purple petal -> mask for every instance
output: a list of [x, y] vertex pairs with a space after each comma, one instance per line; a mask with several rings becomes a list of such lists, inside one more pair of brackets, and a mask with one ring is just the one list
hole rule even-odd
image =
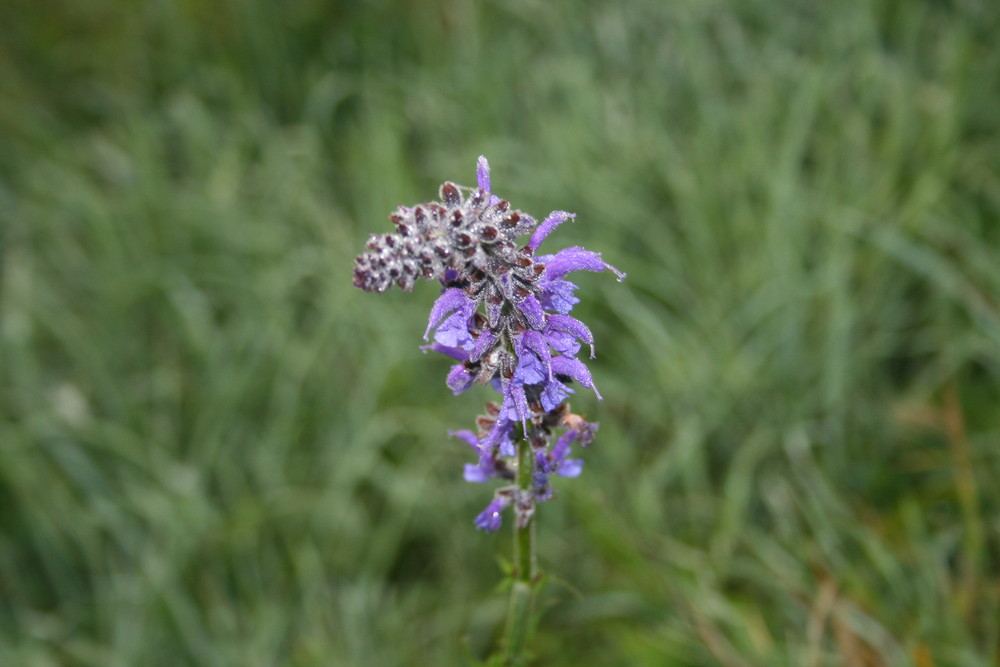
[[578, 382], [583, 386], [593, 389], [599, 400], [603, 400], [601, 396], [593, 382], [590, 372], [583, 363], [578, 360], [571, 357], [561, 356], [552, 359], [551, 362], [553, 372], [559, 374], [569, 376]]
[[489, 454], [485, 454], [480, 457], [479, 463], [475, 465], [471, 464], [465, 464], [463, 476], [466, 481], [477, 483], [482, 483], [499, 476], [496, 458]]
[[536, 452], [536, 464], [535, 481], [536, 485], [543, 485], [547, 480], [547, 476], [552, 470], [552, 464], [549, 457], [543, 449]]
[[492, 348], [496, 340], [496, 336], [491, 332], [485, 329], [476, 340], [476, 342], [469, 356], [470, 360], [475, 362], [482, 358], [482, 356]]
[[494, 532], [500, 528], [502, 520], [501, 511], [511, 503], [511, 498], [504, 496], [498, 496], [478, 515], [474, 521], [477, 528], [489, 532]]
[[491, 477], [488, 471], [484, 470], [480, 465], [469, 464], [465, 464], [464, 468], [463, 477], [464, 480], [471, 483], [486, 483]]
[[531, 351], [541, 361], [546, 370], [547, 377], [551, 379], [551, 371], [549, 367], [550, 356], [548, 343], [540, 332], [532, 330], [528, 330], [523, 332], [515, 341], [515, 348], [520, 347], [521, 355]]
[[584, 461], [581, 459], [566, 459], [560, 463], [559, 467], [556, 472], [557, 475], [570, 478], [577, 477], [582, 473], [582, 470]]
[[539, 329], [544, 325], [544, 312], [540, 303], [533, 295], [529, 295], [517, 306], [525, 316], [529, 324], [532, 328]]
[[508, 381], [504, 387], [504, 400], [501, 408], [501, 412], [510, 422], [519, 421], [525, 422], [528, 416], [528, 408], [526, 396], [523, 387], [512, 381]]
[[438, 309], [438, 304], [444, 300], [444, 294], [436, 303], [432, 311], [431, 322], [435, 321], [435, 317], [451, 312], [442, 321], [437, 317], [438, 322], [433, 339], [438, 343], [447, 347], [470, 349], [474, 343], [468, 327], [469, 320], [475, 313], [477, 306], [476, 302], [468, 298], [459, 290], [452, 288], [461, 296], [461, 300], [453, 294], [449, 296], [447, 302]]
[[569, 394], [574, 393], [574, 390], [566, 386], [557, 380], [554, 380], [546, 384], [541, 395], [541, 402], [543, 407], [546, 411], [550, 411], [556, 408]]
[[[593, 358], [593, 337], [588, 327], [578, 320], [567, 315], [559, 314], [548, 315], [546, 323], [546, 329], [550, 331], [568, 333], [581, 340], [591, 346], [591, 358]], [[552, 344], [553, 348], [563, 352], [556, 344]], [[551, 344], [551, 334], [546, 334], [550, 339]]]
[[539, 384], [545, 381], [548, 375], [547, 368], [535, 354], [529, 351], [526, 351], [518, 357], [518, 366], [515, 372], [513, 380], [521, 386], [528, 385]]
[[480, 449], [479, 441], [475, 434], [468, 430], [447, 431], [449, 436], [458, 438], [464, 441], [478, 453]]
[[463, 364], [457, 364], [451, 368], [446, 380], [446, 384], [452, 391], [454, 395], [459, 395], [471, 387], [474, 383], [475, 378]]
[[516, 451], [513, 443], [510, 438], [512, 430], [508, 428], [505, 433], [506, 437], [500, 444], [498, 455], [501, 456], [512, 457], [516, 455]]
[[461, 348], [445, 346], [435, 342], [425, 346], [421, 346], [420, 349], [425, 352], [429, 350], [447, 355], [458, 361], [463, 362], [469, 359], [469, 353], [465, 350]]
[[562, 354], [568, 356], [575, 356], [581, 348], [579, 341], [574, 335], [561, 331], [547, 331], [545, 335], [547, 342], [553, 349]]
[[573, 431], [566, 431], [557, 441], [551, 451], [551, 456], [554, 461], [562, 461], [569, 453], [571, 444], [576, 437], [576, 433]]
[[597, 272], [601, 272], [606, 268], [612, 270], [618, 277], [619, 281], [625, 278], [624, 274], [602, 260], [599, 253], [589, 251], [581, 247], [576, 246], [564, 249], [553, 256], [546, 264], [545, 274], [551, 280], [556, 280], [570, 272], [582, 270]]
[[580, 301], [572, 293], [577, 289], [576, 285], [568, 281], [562, 280], [553, 280], [551, 281], [539, 281], [543, 291], [540, 296], [540, 300], [545, 309], [559, 313], [566, 314], [570, 312], [575, 304]]
[[523, 385], [539, 384], [551, 378], [551, 371], [549, 367], [549, 347], [546, 340], [539, 332], [532, 330], [526, 330], [517, 335], [514, 344], [519, 360], [519, 365], [514, 378]]
[[480, 445], [483, 452], [491, 452], [497, 448], [499, 456], [513, 456], [515, 452], [510, 436], [513, 425], [511, 421], [505, 418], [505, 413], [503, 407], [501, 407], [501, 414], [495, 423], [489, 434], [483, 439]]
[[486, 193], [491, 193], [490, 173], [490, 169], [488, 161], [484, 156], [479, 156], [477, 163], [477, 181], [478, 187]]
[[475, 302], [470, 301], [463, 291], [457, 288], [450, 288], [443, 291], [433, 305], [430, 315], [427, 328], [424, 335], [424, 340], [428, 340], [430, 331], [447, 315], [460, 308], [467, 303], [472, 303], [474, 308]]
[[[460, 308], [445, 319], [437, 328], [434, 335], [435, 341], [445, 346], [467, 348], [473, 346], [473, 340], [468, 328], [468, 323], [472, 313], [469, 308]], [[473, 310], [475, 305], [471, 303]]]
[[572, 271], [585, 270], [600, 272], [604, 270], [605, 264], [598, 253], [590, 251], [578, 246], [563, 249], [554, 255], [546, 264], [545, 275], [551, 279], [557, 279]]
[[530, 238], [527, 245], [533, 249], [531, 250], [536, 250], [546, 237], [560, 225], [568, 219], [575, 219], [575, 214], [562, 211], [554, 211], [538, 226]]

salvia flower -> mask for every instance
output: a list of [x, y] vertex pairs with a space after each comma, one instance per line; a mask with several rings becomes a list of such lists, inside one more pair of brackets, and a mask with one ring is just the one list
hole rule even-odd
[[476, 384], [491, 384], [502, 399], [486, 405], [486, 414], [477, 418], [477, 431], [451, 432], [471, 446], [479, 462], [465, 465], [465, 480], [480, 483], [495, 479], [516, 480], [516, 439], [525, 438], [531, 445], [533, 467], [530, 486], [508, 485], [496, 490], [493, 500], [474, 522], [478, 528], [492, 532], [500, 527], [502, 510], [513, 505], [517, 525], [522, 528], [530, 521], [536, 503], [551, 499], [550, 475], [577, 477], [584, 462], [569, 457], [571, 445], [587, 446], [592, 442], [597, 426], [570, 412], [565, 398], [574, 391], [574, 383], [593, 390], [600, 401], [601, 397], [586, 366], [577, 356], [585, 344], [593, 358], [595, 341], [588, 327], [569, 314], [576, 303], [576, 285], [564, 278], [573, 271], [614, 272], [621, 281], [625, 275], [602, 260], [601, 254], [570, 246], [553, 254], [536, 255], [536, 251], [551, 233], [575, 214], [556, 210], [540, 223], [492, 192], [487, 160], [480, 156], [477, 167], [477, 187], [470, 188], [447, 182], [440, 187], [438, 200], [398, 209], [390, 217], [396, 233], [370, 236], [366, 252], [355, 260], [354, 284], [367, 291], [382, 292], [394, 285], [410, 292], [418, 278], [438, 280], [444, 289], [432, 307], [424, 339], [432, 342], [423, 349], [445, 354], [454, 360], [445, 382], [456, 396]]

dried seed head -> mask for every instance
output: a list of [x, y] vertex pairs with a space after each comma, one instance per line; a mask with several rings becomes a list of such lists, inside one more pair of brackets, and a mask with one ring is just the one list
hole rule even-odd
[[448, 206], [453, 207], [457, 206], [461, 204], [461, 195], [457, 186], [453, 183], [449, 182], [445, 182], [440, 189], [440, 197]]

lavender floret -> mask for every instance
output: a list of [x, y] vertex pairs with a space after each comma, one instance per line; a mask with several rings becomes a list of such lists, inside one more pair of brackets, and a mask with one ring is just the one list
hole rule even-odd
[[[535, 256], [540, 244], [565, 221], [574, 219], [576, 214], [555, 210], [540, 223], [491, 192], [489, 162], [481, 156], [477, 164], [477, 187], [470, 188], [447, 182], [440, 187], [438, 200], [398, 209], [390, 217], [396, 233], [370, 236], [367, 252], [355, 259], [354, 284], [367, 291], [382, 292], [394, 285], [410, 292], [418, 278], [438, 280], [444, 288], [431, 310], [425, 340], [433, 333], [433, 342], [422, 349], [443, 353], [457, 362], [449, 371], [445, 384], [457, 395], [477, 384], [491, 384], [501, 397], [501, 404], [487, 403], [485, 414], [476, 419], [477, 431], [457, 431], [450, 434], [465, 441], [478, 455], [478, 463], [465, 465], [464, 479], [480, 484], [494, 478], [515, 480], [515, 439], [524, 438], [530, 443], [533, 463], [530, 488], [515, 485], [498, 488], [492, 502], [474, 520], [477, 527], [491, 532], [500, 528], [503, 509], [513, 505], [518, 527], [529, 523], [536, 503], [552, 498], [550, 476], [576, 477], [582, 472], [583, 460], [569, 458], [571, 445], [589, 446], [598, 427], [571, 412], [564, 400], [572, 392], [574, 382], [592, 390], [601, 399], [588, 368], [576, 356], [585, 343], [593, 359], [594, 339], [587, 325], [568, 315], [579, 300], [574, 296], [577, 286], [563, 278], [573, 271], [612, 272], [621, 280], [626, 276], [602, 260], [600, 254], [577, 247], [566, 248], [554, 254]], [[528, 243], [520, 246], [517, 240], [530, 233]]]

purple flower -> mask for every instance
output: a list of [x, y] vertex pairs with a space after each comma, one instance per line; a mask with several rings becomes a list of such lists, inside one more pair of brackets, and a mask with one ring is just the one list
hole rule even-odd
[[450, 432], [473, 448], [478, 461], [465, 464], [464, 479], [480, 484], [493, 479], [515, 480], [517, 440], [532, 448], [527, 480], [497, 489], [493, 501], [474, 519], [477, 527], [491, 532], [500, 528], [502, 511], [512, 505], [517, 527], [529, 524], [537, 504], [553, 497], [550, 476], [575, 477], [582, 473], [583, 460], [568, 458], [573, 442], [585, 447], [593, 441], [597, 426], [570, 412], [565, 399], [574, 392], [573, 383], [592, 389], [601, 400], [588, 367], [576, 357], [585, 343], [594, 357], [594, 338], [588, 326], [568, 314], [579, 300], [575, 295], [578, 286], [564, 278], [574, 271], [614, 272], [621, 281], [625, 275], [604, 261], [599, 253], [572, 246], [547, 255], [534, 255], [544, 241], [575, 214], [554, 210], [540, 223], [492, 192], [489, 162], [483, 156], [477, 161], [475, 189], [448, 182], [441, 185], [437, 200], [397, 209], [390, 217], [396, 233], [370, 236], [366, 252], [355, 260], [354, 285], [369, 291], [382, 292], [394, 285], [410, 291], [419, 278], [437, 279], [444, 288], [431, 309], [423, 339], [434, 341], [422, 348], [449, 356], [453, 361], [445, 382], [454, 395], [467, 391], [476, 383], [492, 385], [501, 397], [499, 404], [488, 402], [486, 414], [476, 419], [477, 430]]
[[490, 178], [490, 168], [487, 159], [483, 156], [479, 156], [477, 163], [477, 182], [479, 189], [486, 193], [491, 193]]
[[467, 430], [449, 431], [449, 435], [464, 440], [480, 456], [478, 464], [466, 464], [463, 477], [467, 481], [477, 483], [483, 483], [492, 478], [508, 476], [506, 467], [492, 453], [483, 451], [475, 434]]
[[535, 296], [527, 296], [522, 302], [517, 305], [529, 325], [533, 328], [540, 328], [544, 323], [544, 319], [545, 315], [544, 310], [541, 304]]
[[528, 246], [537, 251], [538, 247], [551, 232], [557, 227], [568, 219], [575, 219], [575, 214], [562, 211], [555, 211], [550, 214], [537, 228], [529, 240]]
[[578, 320], [567, 315], [559, 314], [552, 314], [547, 317], [545, 332], [545, 336], [552, 348], [567, 356], [573, 356], [580, 350], [580, 344], [576, 341], [581, 341], [588, 344], [591, 349], [591, 358], [594, 358], [593, 337], [588, 327]]
[[570, 459], [566, 458], [570, 452], [570, 446], [576, 436], [575, 432], [571, 430], [562, 435], [552, 449], [549, 455], [549, 464], [548, 469], [558, 475], [565, 477], [577, 477], [582, 471], [583, 461], [579, 459]]
[[575, 393], [573, 389], [558, 381], [554, 381], [546, 384], [541, 394], [541, 402], [543, 407], [547, 412], [555, 410], [570, 394]]
[[517, 491], [517, 487], [507, 487], [496, 491], [493, 501], [476, 517], [474, 522], [477, 528], [489, 532], [495, 532], [500, 528], [502, 521], [502, 511], [514, 501]]
[[469, 354], [469, 359], [474, 362], [479, 360], [488, 352], [493, 349], [496, 342], [496, 335], [490, 331], [483, 331], [477, 339], [473, 348]]
[[567, 315], [580, 300], [573, 295], [578, 286], [568, 281], [547, 279], [543, 276], [539, 283], [541, 289], [540, 302], [545, 309]]
[[567, 273], [582, 270], [594, 272], [600, 272], [608, 268], [617, 275], [620, 282], [627, 276], [603, 261], [599, 253], [588, 251], [580, 247], [568, 247], [555, 254], [540, 259], [545, 260], [545, 274], [548, 280], [558, 280]]
[[481, 442], [481, 446], [484, 451], [496, 452], [500, 456], [511, 457], [515, 455], [515, 449], [511, 439], [513, 432], [514, 421], [507, 418], [502, 415], [496, 419], [495, 423]]
[[447, 377], [446, 382], [447, 386], [451, 389], [454, 395], [459, 395], [471, 387], [474, 382], [475, 377], [464, 364], [453, 365]]
[[594, 385], [589, 371], [585, 365], [577, 359], [566, 356], [560, 356], [552, 359], [552, 365], [553, 371], [557, 374], [567, 376], [575, 380], [585, 387], [592, 388], [597, 396], [598, 400], [603, 400], [600, 394]]
[[[526, 393], [523, 385], [521, 385], [514, 381], [509, 381], [503, 384], [503, 392], [504, 400], [501, 410], [506, 419], [512, 422], [519, 421], [523, 423], [528, 419], [529, 412]], [[525, 424], [525, 432], [527, 428]]]
[[428, 350], [447, 355], [458, 361], [465, 361], [469, 359], [469, 353], [464, 349], [446, 346], [436, 342], [425, 346], [421, 346], [421, 350], [426, 352]]
[[472, 340], [468, 327], [468, 322], [476, 310], [477, 303], [469, 298], [460, 290], [453, 288], [444, 291], [434, 304], [424, 336], [426, 341], [430, 330], [436, 327], [434, 339], [438, 343], [445, 346], [467, 348], [471, 346]]
[[528, 330], [523, 332], [515, 338], [514, 346], [519, 362], [514, 374], [513, 381], [521, 386], [541, 384], [552, 378], [552, 373], [550, 363], [549, 343], [539, 331]]

